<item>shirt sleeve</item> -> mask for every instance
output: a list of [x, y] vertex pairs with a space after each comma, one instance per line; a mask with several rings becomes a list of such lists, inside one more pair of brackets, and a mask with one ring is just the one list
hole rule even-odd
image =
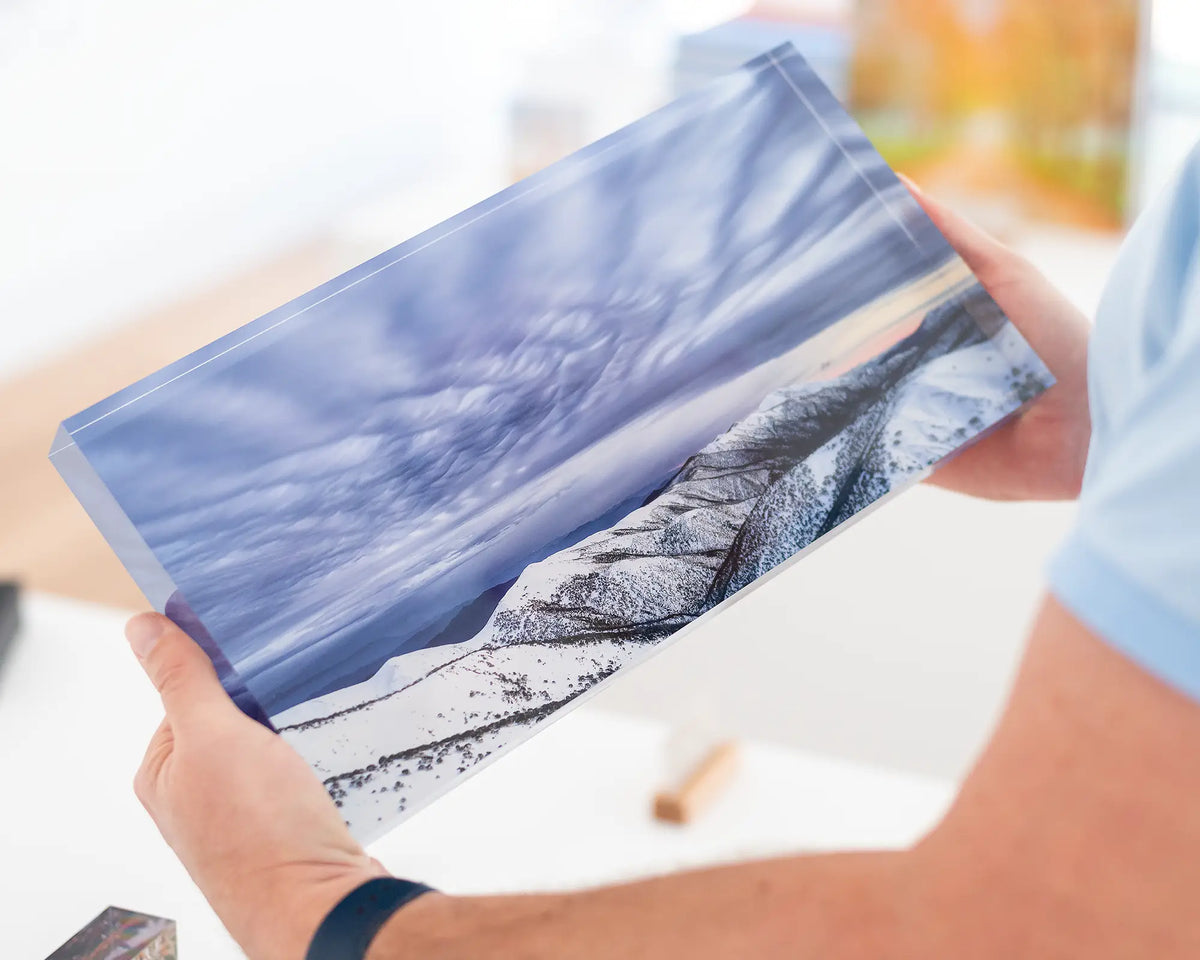
[[1076, 526], [1050, 564], [1049, 577], [1053, 595], [1099, 636], [1156, 675], [1200, 701], [1200, 281], [1200, 164], [1195, 157], [1177, 186], [1135, 232], [1110, 285], [1093, 338], [1090, 371], [1094, 432]]

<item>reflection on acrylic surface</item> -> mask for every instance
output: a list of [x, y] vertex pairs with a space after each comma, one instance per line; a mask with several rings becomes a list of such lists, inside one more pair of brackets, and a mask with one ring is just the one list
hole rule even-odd
[[1042, 365], [798, 55], [784, 47], [376, 259], [64, 425], [65, 429], [178, 590], [225, 657], [225, 685], [257, 703], [322, 776], [360, 837], [373, 836], [615, 672], [856, 513], [995, 425], [1053, 382]]

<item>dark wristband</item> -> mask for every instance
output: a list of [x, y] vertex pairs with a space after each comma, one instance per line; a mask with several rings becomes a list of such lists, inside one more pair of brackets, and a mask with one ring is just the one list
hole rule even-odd
[[403, 906], [432, 889], [426, 885], [391, 877], [378, 877], [364, 883], [345, 896], [327, 915], [315, 933], [306, 955], [306, 960], [363, 960], [372, 941], [387, 921]]

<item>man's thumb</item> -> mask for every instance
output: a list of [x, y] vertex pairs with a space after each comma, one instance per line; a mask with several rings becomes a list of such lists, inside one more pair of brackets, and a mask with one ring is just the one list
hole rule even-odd
[[161, 696], [168, 718], [176, 722], [192, 711], [232, 708], [232, 703], [221, 686], [211, 662], [199, 646], [169, 619], [159, 613], [143, 613], [134, 617], [127, 623], [125, 632], [131, 648]]

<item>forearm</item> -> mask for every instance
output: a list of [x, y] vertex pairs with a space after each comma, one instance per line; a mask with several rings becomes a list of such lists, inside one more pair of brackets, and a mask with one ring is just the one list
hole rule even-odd
[[573, 894], [459, 898], [435, 894], [425, 896], [398, 913], [377, 936], [368, 960], [486, 960], [490, 958], [546, 960], [687, 956], [696, 959], [741, 956], [792, 958], [810, 956], [839, 960], [904, 954], [895, 948], [904, 941], [905, 902], [912, 888], [904, 879], [908, 854], [876, 853], [782, 859], [693, 872]]

